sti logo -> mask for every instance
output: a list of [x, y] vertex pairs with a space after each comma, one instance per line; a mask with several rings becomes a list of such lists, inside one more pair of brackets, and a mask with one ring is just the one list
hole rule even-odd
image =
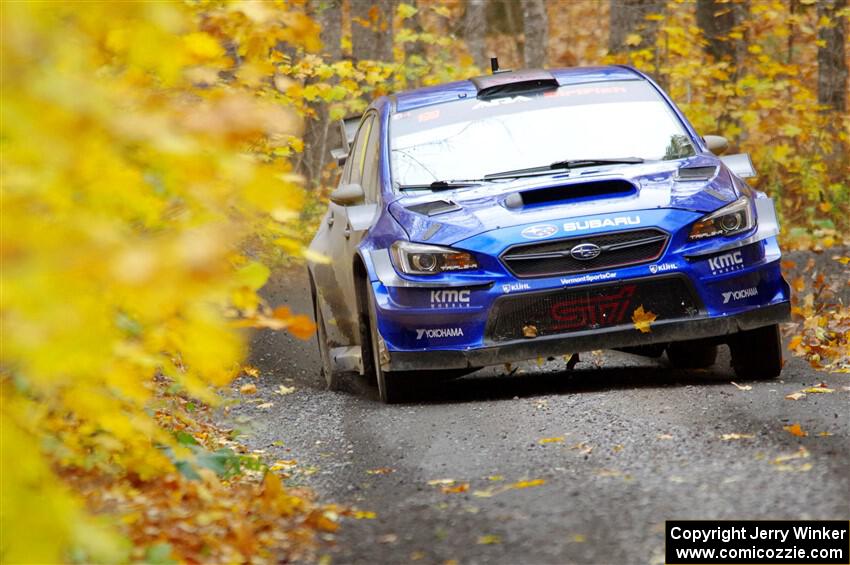
[[595, 219], [582, 221], [568, 222], [564, 224], [564, 231], [568, 232], [590, 230], [610, 227], [636, 225], [640, 224], [640, 216], [626, 216], [624, 217], [606, 218], [601, 220]]
[[444, 289], [431, 291], [430, 296], [430, 304], [432, 308], [443, 308], [464, 306], [469, 307], [471, 290], [456, 290]]
[[462, 328], [447, 328], [425, 329], [416, 329], [417, 335], [416, 339], [420, 340], [424, 337], [430, 339], [452, 337], [463, 337], [463, 333]]
[[531, 226], [522, 230], [521, 234], [524, 238], [531, 239], [539, 239], [551, 236], [557, 232], [558, 230], [557, 226], [548, 224]]
[[744, 263], [741, 250], [729, 253], [708, 259], [708, 264], [712, 275], [719, 274], [743, 269]]

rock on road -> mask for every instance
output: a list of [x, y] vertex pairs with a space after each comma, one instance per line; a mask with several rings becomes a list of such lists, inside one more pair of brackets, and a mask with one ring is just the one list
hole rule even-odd
[[[233, 406], [226, 422], [246, 434], [239, 439], [253, 449], [264, 450], [270, 460], [297, 459], [290, 483], [311, 485], [320, 499], [376, 513], [373, 519], [343, 519], [341, 526], [319, 549], [336, 563], [441, 563], [453, 559], [461, 563], [663, 563], [665, 519], [849, 519], [850, 507], [850, 375], [819, 372], [789, 354], [780, 380], [737, 382], [750, 390], [736, 388], [725, 346], [710, 371], [688, 372], [671, 369], [664, 358], [654, 360], [622, 353], [582, 354], [582, 361], [570, 372], [564, 359], [520, 364], [510, 375], [503, 367], [486, 369], [470, 377], [429, 387], [415, 403], [388, 406], [378, 402], [376, 389], [361, 378], [350, 378], [343, 392], [323, 391], [315, 340], [301, 342], [284, 332], [260, 331], [253, 337], [251, 362], [261, 370], [257, 397]], [[311, 312], [305, 274], [292, 270], [271, 281], [264, 293], [271, 304], [287, 304], [296, 312]], [[798, 401], [786, 400], [785, 395], [827, 381], [834, 394], [810, 394]], [[782, 427], [798, 422], [809, 436], [797, 438]], [[507, 488], [515, 482], [542, 478], [546, 483], [526, 488]], [[466, 492], [445, 492], [439, 479], [451, 479]], [[283, 384], [296, 390], [284, 396], [273, 393]], [[742, 439], [723, 439], [723, 434], [744, 434]], [[260, 399], [275, 406], [260, 410]]]

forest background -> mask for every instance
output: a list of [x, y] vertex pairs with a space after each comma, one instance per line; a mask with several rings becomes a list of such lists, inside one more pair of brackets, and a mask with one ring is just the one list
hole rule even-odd
[[[308, 316], [266, 304], [258, 294], [274, 266], [299, 260], [323, 261], [304, 250], [339, 171], [328, 151], [337, 145], [335, 120], [360, 114], [373, 97], [399, 90], [466, 78], [485, 72], [491, 55], [510, 68], [628, 63], [650, 74], [670, 93], [700, 133], [726, 135], [734, 151], [749, 152], [760, 173], [753, 183], [778, 201], [785, 246], [819, 250], [846, 241], [850, 220], [850, 118], [848, 112], [847, 0], [550, 0], [330, 0], [250, 2], [201, 1], [166, 3], [2, 3], [2, 248], [2, 359], [0, 559], [4, 562], [240, 561], [313, 557], [319, 537], [333, 532], [345, 518], [369, 519], [369, 511], [316, 504], [310, 492], [287, 482], [287, 461], [269, 462], [239, 444], [239, 431], [217, 427], [210, 414], [252, 393], [247, 384], [234, 397], [226, 386], [238, 375], [257, 376], [243, 361], [247, 328], [274, 328], [310, 339], [314, 328]], [[850, 318], [844, 309], [796, 340], [794, 352], [845, 371]]]

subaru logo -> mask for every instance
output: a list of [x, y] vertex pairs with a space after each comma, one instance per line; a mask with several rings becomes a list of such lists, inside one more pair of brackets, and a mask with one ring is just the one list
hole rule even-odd
[[547, 237], [555, 234], [558, 230], [557, 226], [549, 224], [545, 224], [541, 225], [536, 225], [528, 227], [522, 230], [521, 235], [528, 239], [538, 239]]
[[583, 243], [573, 247], [570, 251], [572, 257], [578, 260], [590, 260], [599, 256], [602, 250], [599, 246], [592, 243]]

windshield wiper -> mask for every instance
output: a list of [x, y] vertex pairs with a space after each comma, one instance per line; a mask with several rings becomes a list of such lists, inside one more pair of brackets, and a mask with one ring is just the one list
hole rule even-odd
[[401, 191], [416, 190], [428, 190], [435, 191], [450, 190], [478, 186], [490, 179], [472, 179], [474, 180], [450, 181], [443, 180], [435, 181], [429, 184], [417, 184], [401, 185], [397, 188]]
[[622, 158], [584, 159], [579, 159], [559, 161], [546, 165], [521, 169], [488, 174], [484, 176], [484, 180], [490, 180], [504, 178], [514, 178], [549, 174], [553, 171], [611, 164], [636, 164], [643, 163], [644, 159], [637, 157], [624, 157]]

